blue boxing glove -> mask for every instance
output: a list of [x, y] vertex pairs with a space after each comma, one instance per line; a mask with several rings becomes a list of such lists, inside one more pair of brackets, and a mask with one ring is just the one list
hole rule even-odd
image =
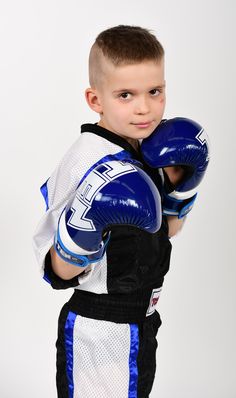
[[109, 240], [109, 227], [113, 225], [131, 225], [144, 230], [148, 232], [153, 233], [160, 229], [161, 221], [161, 200], [159, 192], [150, 177], [140, 168], [132, 164], [119, 161], [109, 161], [98, 166], [89, 173], [82, 181], [77, 190], [75, 195], [63, 211], [60, 217], [55, 238], [54, 246], [57, 253], [63, 260], [77, 266], [84, 267], [99, 260], [103, 257], [107, 241]]
[[[178, 218], [184, 217], [192, 208], [197, 195], [197, 188], [201, 181], [207, 168], [209, 160], [209, 142], [207, 134], [201, 126], [191, 119], [177, 117], [172, 119], [162, 121], [161, 123], [148, 138], [144, 139], [141, 145], [142, 156], [145, 162], [152, 168], [159, 168], [164, 184], [163, 214], [178, 216]], [[172, 185], [163, 169], [171, 166], [181, 166], [184, 171], [184, 175], [180, 182], [175, 186]]]

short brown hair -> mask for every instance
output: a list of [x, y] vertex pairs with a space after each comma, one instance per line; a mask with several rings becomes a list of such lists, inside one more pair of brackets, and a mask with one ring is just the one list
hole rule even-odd
[[122, 25], [118, 25], [102, 32], [98, 35], [95, 42], [102, 51], [105, 57], [106, 57], [115, 65], [119, 65], [123, 63], [133, 63], [140, 62], [144, 60], [160, 60], [164, 54], [164, 49], [157, 39], [151, 32], [146, 29], [136, 26]]
[[94, 85], [98, 77], [99, 73], [102, 73], [101, 62], [101, 58], [104, 57], [114, 65], [117, 66], [129, 64], [139, 63], [143, 61], [151, 60], [159, 62], [164, 57], [164, 50], [161, 44], [156, 37], [156, 36], [146, 29], [138, 26], [119, 25], [103, 31], [98, 35], [90, 51], [89, 66], [90, 84]]

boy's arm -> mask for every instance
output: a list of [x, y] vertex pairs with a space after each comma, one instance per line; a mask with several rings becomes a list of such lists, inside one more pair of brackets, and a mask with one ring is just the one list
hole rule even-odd
[[[182, 229], [186, 216], [180, 219], [176, 216], [167, 216], [168, 228], [168, 234], [170, 238], [174, 236]], [[184, 171], [182, 167], [178, 166], [172, 166], [174, 167], [170, 167], [164, 168], [164, 169], [170, 181], [173, 185], [173, 186], [177, 185], [179, 181], [181, 181], [184, 175]]]
[[73, 265], [65, 261], [61, 258], [59, 257], [54, 248], [53, 246], [50, 250], [51, 262], [51, 266], [54, 273], [58, 276], [64, 280], [69, 280], [77, 276], [83, 272], [84, 272], [86, 268]]
[[171, 238], [177, 234], [179, 232], [180, 232], [183, 226], [184, 222], [186, 218], [186, 215], [184, 218], [180, 219], [176, 216], [167, 216], [168, 228], [168, 234], [169, 238]]
[[86, 177], [60, 215], [54, 241], [54, 249], [51, 249], [51, 267], [54, 273], [63, 279], [71, 279], [79, 275], [86, 269], [86, 274], [89, 266], [102, 260], [110, 237], [109, 229], [111, 225], [131, 225], [152, 233], [158, 231], [161, 225], [162, 215], [161, 198], [158, 190], [151, 178], [140, 168], [129, 163], [113, 160], [96, 166]]

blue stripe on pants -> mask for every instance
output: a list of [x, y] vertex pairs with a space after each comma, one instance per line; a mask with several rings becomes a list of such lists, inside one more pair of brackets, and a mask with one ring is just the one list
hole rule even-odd
[[69, 398], [73, 398], [74, 392], [73, 371], [73, 337], [74, 325], [76, 317], [76, 314], [70, 311], [68, 314], [67, 319], [65, 325], [65, 340], [66, 360], [66, 367], [68, 383], [69, 393]]
[[130, 324], [130, 347], [129, 366], [130, 372], [129, 389], [129, 393], [128, 398], [137, 398], [138, 376], [137, 358], [139, 347], [139, 334], [138, 325], [134, 324]]

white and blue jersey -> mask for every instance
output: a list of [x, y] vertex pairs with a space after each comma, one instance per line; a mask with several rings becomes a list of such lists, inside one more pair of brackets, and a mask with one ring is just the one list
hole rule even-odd
[[53, 244], [59, 218], [61, 213], [86, 175], [98, 165], [111, 160], [120, 160], [129, 162], [140, 163], [161, 191], [162, 183], [159, 174], [144, 164], [141, 157], [126, 140], [95, 124], [83, 124], [81, 130], [81, 135], [68, 151], [52, 175], [41, 188], [46, 204], [47, 210], [38, 226], [34, 238], [35, 251], [42, 274], [47, 281], [56, 289], [74, 288], [74, 293], [68, 303], [63, 308], [60, 315], [57, 348], [57, 385], [59, 398], [145, 398], [149, 396], [154, 378], [155, 370], [156, 333], [161, 323], [159, 315], [155, 310], [165, 275], [169, 268], [171, 245], [168, 238], [168, 230], [165, 218], [159, 231], [153, 234], [131, 226], [111, 226], [110, 237], [105, 254], [101, 260], [88, 266], [84, 272], [68, 281], [60, 278], [52, 270], [49, 251]]

